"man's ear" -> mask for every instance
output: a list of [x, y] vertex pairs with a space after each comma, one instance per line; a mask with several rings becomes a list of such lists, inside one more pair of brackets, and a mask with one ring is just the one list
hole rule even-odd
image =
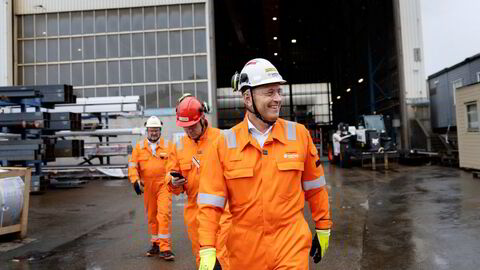
[[242, 95], [243, 95], [244, 102], [247, 106], [251, 106], [252, 104], [252, 100], [251, 91], [252, 90], [248, 89], [247, 90], [246, 89]]

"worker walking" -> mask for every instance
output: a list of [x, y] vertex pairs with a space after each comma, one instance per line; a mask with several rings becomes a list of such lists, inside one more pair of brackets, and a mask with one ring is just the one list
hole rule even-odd
[[166, 260], [174, 260], [175, 256], [172, 252], [171, 245], [171, 220], [172, 198], [171, 194], [167, 189], [164, 183], [166, 172], [166, 165], [168, 158], [168, 154], [169, 142], [161, 137], [162, 122], [155, 116], [151, 116], [146, 122], [147, 134], [147, 138], [137, 144], [133, 150], [129, 163], [128, 176], [133, 185], [135, 192], [140, 196], [144, 191], [144, 205], [146, 210], [148, 222], [148, 229], [151, 236], [152, 247], [147, 251], [146, 256], [152, 256], [157, 255]]
[[[198, 239], [198, 223], [197, 219], [198, 211], [197, 199], [200, 177], [200, 171], [204, 169], [209, 169], [208, 160], [205, 160], [205, 154], [207, 149], [220, 134], [220, 130], [216, 128], [211, 127], [205, 117], [207, 107], [190, 94], [185, 94], [178, 102], [176, 108], [176, 125], [183, 128], [186, 134], [176, 140], [169, 153], [169, 158], [167, 164], [167, 171], [170, 172], [166, 177], [169, 191], [177, 195], [185, 192], [188, 197], [188, 201], [185, 205], [184, 212], [184, 220], [188, 235], [191, 241], [193, 254], [196, 256], [196, 263], [198, 268], [200, 261], [199, 251], [200, 247]], [[217, 267], [221, 266], [223, 270], [229, 269], [228, 254], [225, 243], [231, 224], [231, 215], [227, 209], [221, 214], [220, 223], [220, 230], [216, 237], [217, 256], [219, 261]]]
[[[243, 121], [231, 129], [224, 131], [209, 149], [207, 156], [208, 168], [202, 170], [198, 197], [199, 213], [200, 270], [208, 270], [213, 268], [217, 251], [215, 247], [219, 221], [225, 205], [228, 200], [232, 217], [232, 226], [227, 243], [229, 254], [230, 268], [235, 270], [254, 269], [308, 269], [310, 253], [315, 263], [319, 262], [327, 250], [332, 222], [330, 216], [327, 190], [323, 169], [311, 137], [307, 129], [303, 125], [278, 118], [282, 100], [281, 84], [285, 82], [275, 67], [267, 60], [258, 58], [247, 62], [240, 74], [236, 73], [232, 79], [233, 91], [241, 91], [246, 110], [246, 115]], [[303, 214], [304, 200], [308, 201], [316, 227], [315, 237], [312, 242], [312, 235]]]

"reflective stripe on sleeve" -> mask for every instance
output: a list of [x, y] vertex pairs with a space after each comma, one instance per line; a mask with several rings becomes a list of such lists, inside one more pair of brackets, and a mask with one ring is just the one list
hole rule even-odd
[[227, 144], [227, 145], [229, 149], [234, 148], [236, 148], [236, 135], [233, 130], [229, 129], [227, 130], [222, 130], [223, 133], [225, 137]]
[[225, 204], [225, 198], [223, 197], [210, 194], [203, 193], [199, 193], [197, 199], [197, 204], [204, 204], [213, 205], [222, 208], [224, 208]]
[[136, 168], [137, 167], [137, 163], [133, 162], [129, 162], [129, 168]]
[[306, 191], [314, 189], [320, 188], [326, 185], [325, 177], [323, 176], [311, 181], [304, 181], [302, 182], [303, 190]]
[[167, 148], [168, 148], [168, 140], [164, 140], [164, 147]]
[[158, 234], [158, 238], [161, 239], [167, 239], [171, 238], [171, 234]]
[[177, 150], [182, 150], [183, 148], [183, 139], [182, 141], [183, 136], [181, 137], [176, 137], [175, 141], [176, 140], [175, 144], [176, 142], [176, 146]]
[[287, 124], [287, 139], [290, 140], [296, 140], [296, 124], [295, 122], [287, 121], [286, 120]]

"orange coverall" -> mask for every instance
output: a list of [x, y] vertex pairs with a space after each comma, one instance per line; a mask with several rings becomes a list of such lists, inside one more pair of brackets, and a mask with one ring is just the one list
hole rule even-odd
[[134, 183], [140, 179], [144, 184], [144, 203], [146, 210], [148, 222], [148, 229], [151, 236], [151, 242], [159, 244], [160, 251], [171, 250], [171, 225], [172, 195], [168, 190], [164, 183], [166, 172], [166, 165], [168, 158], [168, 152], [169, 144], [168, 140], [161, 138], [157, 141], [155, 154], [152, 150], [147, 138], [139, 142], [133, 150], [129, 163], [128, 175], [131, 182]]
[[[185, 192], [188, 197], [188, 201], [185, 205], [184, 212], [184, 220], [188, 235], [192, 243], [192, 251], [196, 258], [197, 269], [200, 262], [199, 252], [200, 247], [198, 239], [198, 223], [197, 219], [198, 211], [197, 199], [200, 177], [200, 169], [205, 170], [210, 170], [209, 163], [205, 158], [207, 147], [210, 147], [213, 141], [218, 138], [221, 130], [208, 126], [206, 130], [197, 143], [186, 135], [178, 139], [172, 147], [169, 153], [169, 159], [167, 163], [167, 172], [174, 171], [180, 172], [188, 181], [183, 187], [174, 187], [171, 183], [171, 176], [167, 174], [166, 179], [169, 190], [176, 195]], [[226, 246], [226, 241], [231, 224], [231, 216], [227, 206], [220, 218], [220, 230], [216, 237], [217, 257], [221, 265], [223, 270], [229, 270], [228, 253]]]
[[332, 225], [329, 209], [328, 197], [323, 169], [309, 133], [303, 125], [281, 119], [277, 120], [262, 149], [249, 132], [246, 117], [243, 122], [228, 130], [224, 131], [209, 149], [207, 156], [208, 169], [202, 171], [198, 198], [199, 210], [199, 237], [201, 246], [214, 246], [216, 242], [215, 236], [225, 201], [228, 200], [232, 217], [232, 226], [227, 243], [229, 254], [230, 269], [299, 269], [308, 270], [309, 255], [312, 239], [311, 233], [303, 214], [305, 199], [309, 204], [317, 229], [330, 229]]

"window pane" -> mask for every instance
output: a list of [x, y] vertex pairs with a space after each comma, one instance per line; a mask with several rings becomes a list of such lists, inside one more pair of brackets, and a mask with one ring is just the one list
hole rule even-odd
[[34, 61], [34, 41], [32, 40], [27, 40], [25, 41], [24, 42], [24, 63], [33, 63]]
[[70, 59], [70, 40], [69, 38], [59, 39], [60, 51], [60, 61], [69, 61]]
[[47, 82], [46, 66], [44, 65], [37, 65], [36, 68], [36, 80], [35, 84], [40, 85], [45, 85]]
[[109, 87], [108, 90], [108, 96], [117, 96], [121, 95], [119, 93], [119, 87]]
[[180, 13], [179, 6], [177, 5], [173, 5], [169, 6], [169, 28], [179, 28], [180, 26]]
[[34, 35], [34, 22], [33, 15], [27, 15], [25, 16], [24, 17], [24, 37], [33, 37]]
[[157, 108], [157, 92], [155, 84], [154, 86], [146, 86], [146, 108]]
[[172, 84], [171, 87], [171, 96], [172, 104], [176, 104], [174, 103], [183, 95], [182, 90], [182, 84]]
[[17, 85], [22, 85], [24, 84], [23, 73], [23, 69], [25, 68], [21, 67], [18, 67], [17, 74]]
[[106, 36], [96, 36], [95, 39], [95, 54], [96, 52], [95, 58], [99, 59], [100, 58], [106, 58]]
[[[119, 53], [119, 39], [117, 35], [110, 35], [108, 36], [107, 37], [108, 55], [109, 59], [110, 58], [118, 57]], [[98, 56], [97, 57], [98, 59]]]
[[102, 84], [106, 84], [106, 66], [106, 62], [97, 62], [96, 64], [96, 68], [95, 72], [96, 76], [96, 83], [97, 85]]
[[145, 62], [145, 81], [148, 82], [155, 82], [156, 80], [156, 59], [146, 59]]
[[139, 83], [144, 82], [144, 60], [132, 60], [133, 81], [133, 83]]
[[70, 33], [70, 14], [68, 13], [59, 13], [59, 34], [62, 35], [69, 35]]
[[180, 31], [171, 31], [170, 33], [169, 31], [170, 37], [170, 54], [179, 54], [181, 53], [180, 40]]
[[109, 62], [108, 63], [108, 80], [109, 84], [115, 84], [119, 83], [119, 61], [111, 61]]
[[129, 31], [131, 30], [130, 23], [130, 9], [120, 9], [120, 31]]
[[205, 5], [203, 4], [195, 4], [194, 6], [194, 10], [195, 26], [205, 26]]
[[48, 84], [57, 84], [58, 82], [58, 65], [49, 65], [47, 69], [48, 69]]
[[193, 83], [186, 83], [183, 85], [183, 89], [184, 93], [189, 93], [193, 95], [195, 95], [195, 84]]
[[138, 33], [140, 34], [132, 34], [132, 56], [134, 57], [143, 56], [143, 33]]
[[27, 85], [33, 85], [35, 84], [34, 77], [35, 73], [34, 70], [34, 66], [26, 66], [24, 69], [24, 80], [25, 80], [24, 84]]
[[203, 102], [203, 101], [208, 102], [208, 86], [206, 82], [202, 82], [200, 83], [196, 83], [196, 88], [197, 90], [196, 97]]
[[168, 33], [166, 32], [158, 32], [157, 35], [157, 54], [160, 55], [168, 55]]
[[144, 29], [147, 30], [151, 29], [155, 29], [155, 8], [153, 7], [145, 7], [144, 10]]
[[58, 14], [54, 13], [52, 14], [47, 14], [47, 35], [50, 36], [54, 36], [58, 35]]
[[196, 58], [196, 64], [195, 62], [196, 70], [196, 79], [207, 79], [207, 69], [206, 56], [199, 56], [197, 57]]
[[106, 97], [107, 95], [107, 88], [96, 88], [96, 95], [94, 96], [99, 97]]
[[84, 85], [94, 85], [95, 83], [95, 74], [94, 63], [84, 63]]
[[59, 53], [58, 46], [58, 39], [49, 39], [48, 42], [48, 61], [52, 62], [54, 61], [58, 61], [58, 51]]
[[122, 34], [124, 35], [120, 35], [120, 57], [130, 57], [131, 55], [130, 36], [130, 34]]
[[118, 24], [118, 19], [119, 21], [118, 14], [118, 10], [114, 9], [116, 10], [107, 10], [107, 32], [118, 32], [119, 27]]
[[73, 94], [76, 95], [77, 98], [82, 98], [84, 94], [83, 91], [83, 89], [77, 88], [78, 89], [73, 89]]
[[133, 95], [135, 96], [139, 96], [140, 98], [139, 100], [142, 106], [145, 106], [145, 91], [144, 86], [133, 86]]
[[193, 31], [189, 30], [185, 30], [187, 31], [182, 31], [182, 53], [186, 54], [191, 53], [193, 53]]
[[89, 89], [84, 89], [84, 97], [95, 97], [95, 89], [93, 88]]
[[168, 59], [166, 58], [159, 58], [161, 59], [157, 59], [157, 67], [158, 81], [168, 81], [169, 79], [169, 68]]
[[163, 7], [156, 7], [157, 25], [157, 29], [164, 29], [168, 28], [168, 24], [167, 7], [165, 6], [161, 6]]
[[60, 67], [60, 72], [59, 83], [62, 84], [71, 84], [70, 75], [71, 75], [70, 68], [70, 64], [61, 64]]
[[181, 66], [181, 58], [179, 57], [173, 57], [175, 58], [171, 58], [170, 67], [170, 77], [172, 81], [176, 81], [181, 80], [181, 71], [182, 73]]
[[132, 30], [134, 31], [139, 30], [143, 30], [143, 12], [142, 8], [133, 8], [132, 11]]
[[90, 33], [94, 33], [94, 26], [93, 15], [93, 11], [84, 11], [83, 14], [83, 33], [86, 34]]
[[104, 9], [99, 11], [95, 11], [95, 32], [98, 33], [102, 33], [106, 31], [106, 17]]
[[193, 57], [184, 57], [183, 60], [183, 80], [194, 80], [194, 64]]
[[82, 39], [80, 38], [72, 38], [72, 53], [71, 51], [72, 60], [81, 60], [83, 57], [83, 52]]
[[17, 49], [18, 54], [17, 56], [19, 64], [23, 63], [24, 62], [23, 57], [23, 44], [24, 42], [19, 40], [17, 43], [18, 48]]
[[22, 38], [23, 36], [23, 17], [25, 16], [17, 16], [17, 36], [18, 38]]
[[42, 37], [46, 36], [46, 18], [45, 14], [36, 14], [35, 17], [35, 33], [36, 37]]
[[35, 53], [36, 62], [46, 62], [46, 40], [44, 39], [40, 39], [42, 40], [36, 40], [36, 55]]
[[81, 12], [72, 12], [71, 15], [71, 33], [72, 35], [81, 34], [82, 32], [82, 16]]
[[159, 107], [161, 108], [170, 107], [170, 100], [169, 89], [169, 85], [165, 84], [166, 85], [158, 85], [158, 91]]
[[130, 86], [124, 86], [120, 88], [121, 93], [120, 91], [121, 96], [131, 96], [132, 94], [132, 87]]
[[195, 33], [195, 51], [198, 52], [206, 52], [206, 37], [205, 30], [196, 30]]
[[95, 54], [94, 43], [94, 37], [84, 37], [83, 41], [84, 55], [83, 54], [84, 59], [94, 59], [95, 57], [94, 52]]
[[182, 18], [182, 27], [192, 27], [193, 25], [192, 7], [193, 6], [189, 4], [187, 5], [183, 5], [181, 6]]
[[131, 60], [122, 60], [124, 61], [120, 61], [120, 69], [121, 79], [120, 77], [121, 83], [130, 83], [132, 82], [131, 77]]
[[82, 86], [83, 84], [83, 64], [79, 63], [76, 63], [72, 64], [72, 84], [75, 86]]
[[151, 56], [156, 54], [155, 52], [156, 44], [155, 37], [155, 33], [145, 33], [145, 56]]

